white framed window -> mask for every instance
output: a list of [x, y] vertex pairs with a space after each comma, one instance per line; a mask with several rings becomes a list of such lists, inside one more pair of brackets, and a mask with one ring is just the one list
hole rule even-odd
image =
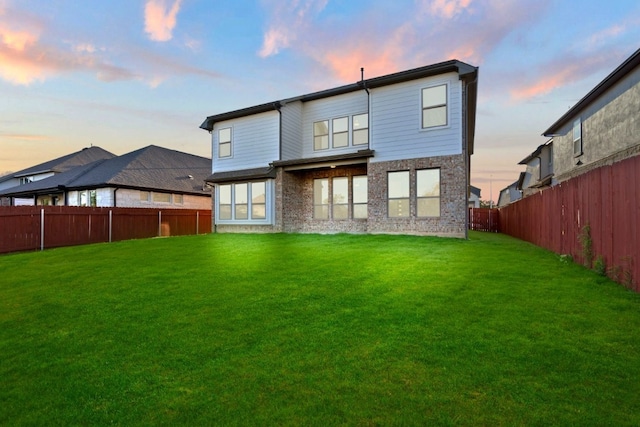
[[30, 183], [34, 181], [34, 178], [31, 176], [27, 177], [21, 177], [19, 180], [20, 185], [22, 185]]
[[218, 204], [219, 210], [218, 219], [223, 220], [232, 220], [232, 196], [231, 198], [232, 185], [227, 184], [225, 185], [220, 185], [218, 188]]
[[440, 169], [425, 169], [416, 171], [416, 179], [417, 217], [440, 217]]
[[232, 153], [232, 128], [223, 128], [218, 131], [218, 157], [221, 158], [227, 157], [231, 157]]
[[388, 216], [391, 218], [395, 218], [410, 217], [410, 171], [397, 171], [395, 172], [388, 172]]
[[313, 193], [314, 215], [314, 219], [329, 219], [329, 182], [328, 178], [323, 178], [321, 179], [314, 179], [313, 184]]
[[573, 148], [574, 156], [579, 156], [583, 154], [582, 134], [582, 130], [581, 119], [579, 118], [573, 122], [572, 136], [573, 138]]
[[332, 147], [335, 148], [347, 147], [349, 144], [349, 121], [348, 117], [340, 117], [332, 120]]
[[266, 219], [266, 182], [255, 182], [251, 184], [251, 215], [252, 219]]
[[365, 145], [369, 143], [368, 136], [369, 136], [368, 131], [369, 124], [368, 121], [368, 113], [363, 114], [355, 115], [352, 118], [352, 145]]
[[242, 223], [249, 223], [268, 224], [270, 220], [269, 205], [271, 187], [268, 181], [258, 181], [256, 182], [246, 182], [216, 185], [216, 192], [217, 197], [216, 204], [216, 223], [224, 223], [231, 224], [235, 222]]
[[367, 208], [368, 202], [368, 186], [367, 175], [361, 176], [354, 176], [352, 179], [353, 206], [352, 210], [354, 219], [366, 219], [368, 216]]
[[447, 126], [448, 122], [448, 113], [447, 109], [448, 99], [448, 84], [442, 84], [436, 86], [428, 87], [422, 89], [422, 128], [425, 129], [437, 127]]
[[332, 218], [335, 220], [349, 219], [349, 204], [348, 195], [349, 177], [337, 177], [332, 179]]
[[314, 150], [324, 150], [329, 148], [329, 121], [327, 120], [322, 121], [314, 122], [313, 128], [314, 132]]
[[234, 218], [237, 220], [245, 220], [249, 218], [248, 203], [249, 198], [248, 193], [248, 188], [249, 188], [247, 183], [234, 184]]
[[183, 204], [184, 201], [183, 196], [182, 194], [176, 194], [172, 196], [174, 197], [173, 198], [174, 204]]

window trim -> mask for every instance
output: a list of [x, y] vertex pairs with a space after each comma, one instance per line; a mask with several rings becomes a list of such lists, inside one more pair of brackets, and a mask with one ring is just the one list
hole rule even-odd
[[[420, 90], [420, 129], [424, 131], [447, 128], [450, 126], [450, 86], [449, 82], [440, 82], [438, 83], [434, 83], [430, 85], [422, 87]], [[424, 104], [424, 95], [426, 90], [436, 88], [444, 86], [446, 99], [444, 104], [436, 104], [425, 107]], [[425, 126], [424, 119], [424, 114], [426, 110], [435, 109], [445, 107], [445, 123], [431, 126]]]
[[[573, 123], [572, 127], [572, 131], [573, 153], [574, 157], [580, 157], [584, 152], [583, 142], [582, 135], [582, 123], [581, 118], [577, 118]], [[578, 150], [576, 150], [576, 143], [578, 143]]]
[[[417, 169], [415, 174], [416, 178], [416, 218], [440, 218], [442, 213], [441, 209], [442, 209], [441, 203], [442, 199], [442, 177], [441, 168], [437, 167], [438, 168], [431, 168]], [[433, 171], [438, 170], [438, 196], [420, 196], [418, 193], [418, 185], [419, 173], [422, 171]], [[419, 201], [423, 199], [438, 199], [438, 215], [419, 215]]]
[[[218, 149], [217, 154], [219, 159], [225, 159], [233, 157], [233, 128], [231, 126], [227, 127], [218, 129], [217, 140], [218, 138]], [[229, 145], [229, 155], [221, 156], [221, 149], [223, 145]], [[229, 131], [229, 140], [224, 142], [221, 141], [221, 133], [227, 130]]]
[[[351, 146], [355, 147], [360, 146], [369, 145], [369, 112], [362, 113], [351, 115], [351, 130], [350, 128], [351, 136]], [[357, 129], [355, 128], [354, 119], [359, 116], [366, 116], [366, 123], [364, 126]], [[365, 133], [367, 135], [366, 142], [356, 144], [355, 142], [356, 140], [355, 135], [357, 131]]]
[[[330, 119], [325, 119], [323, 120], [313, 121], [313, 151], [321, 151], [328, 150], [331, 146], [331, 141], [329, 141], [331, 132], [330, 125]], [[327, 133], [325, 134], [316, 134], [316, 123], [326, 123], [326, 127]], [[326, 147], [322, 148], [317, 148], [316, 143], [316, 138], [321, 138], [326, 136]]]
[[[351, 145], [350, 136], [350, 123], [349, 116], [344, 116], [340, 117], [336, 117], [331, 119], [331, 145], [330, 143], [332, 149], [338, 149], [347, 148]], [[346, 130], [338, 132], [335, 131], [335, 120], [346, 120]], [[346, 135], [346, 145], [337, 146], [335, 145], [336, 135]]]
[[[387, 217], [394, 219], [406, 219], [411, 218], [411, 170], [397, 170], [395, 171], [387, 171]], [[406, 197], [391, 197], [390, 176], [393, 174], [401, 174], [399, 173], [406, 174], [408, 178], [407, 182], [408, 186], [406, 189], [408, 193]], [[407, 202], [408, 211], [407, 215], [397, 216], [391, 216], [391, 201], [401, 201], [405, 200], [408, 201]]]
[[[265, 179], [267, 180], [242, 181], [219, 184], [215, 186], [215, 225], [273, 225], [273, 220], [274, 216], [273, 211], [274, 179]], [[253, 211], [253, 191], [255, 183], [264, 183], [264, 203], [258, 203], [255, 205], [263, 205], [265, 213], [264, 218], [254, 218]], [[247, 213], [247, 219], [236, 219], [236, 212], [237, 208], [236, 201], [236, 185], [246, 185], [247, 187], [247, 202], [240, 205], [246, 205]], [[221, 204], [221, 188], [229, 186], [230, 198], [230, 203]], [[222, 206], [228, 206], [230, 217], [229, 219], [221, 219], [220, 211]]]

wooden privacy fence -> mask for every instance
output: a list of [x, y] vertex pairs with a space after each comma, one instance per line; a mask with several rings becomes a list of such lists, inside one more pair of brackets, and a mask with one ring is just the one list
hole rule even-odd
[[603, 270], [613, 279], [640, 293], [640, 155], [611, 165], [601, 167], [504, 207], [499, 210], [501, 232], [522, 239], [560, 254], [571, 255], [575, 261], [595, 269]]
[[34, 250], [41, 250], [48, 248], [153, 237], [204, 234], [211, 232], [211, 210], [132, 208], [103, 208], [56, 206], [19, 206], [17, 207], [0, 207], [0, 253]]
[[496, 208], [469, 208], [469, 230], [492, 232], [500, 232], [499, 214], [499, 210]]

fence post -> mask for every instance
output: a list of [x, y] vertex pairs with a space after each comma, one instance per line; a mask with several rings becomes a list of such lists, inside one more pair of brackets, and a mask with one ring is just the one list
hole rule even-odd
[[109, 214], [108, 218], [109, 224], [109, 243], [113, 242], [112, 241], [112, 210], [109, 210]]
[[196, 211], [196, 235], [200, 234], [199, 233], [199, 211]]
[[158, 224], [158, 237], [161, 237], [162, 233], [161, 234], [162, 219], [162, 215], [160, 210], [159, 209], [158, 216], [159, 217]]
[[40, 223], [41, 229], [40, 241], [41, 239], [40, 246], [41, 246], [40, 249], [42, 252], [44, 249], [44, 237], [45, 233], [44, 228], [44, 219], [45, 215], [44, 208], [42, 208], [41, 211], [40, 219], [41, 219]]

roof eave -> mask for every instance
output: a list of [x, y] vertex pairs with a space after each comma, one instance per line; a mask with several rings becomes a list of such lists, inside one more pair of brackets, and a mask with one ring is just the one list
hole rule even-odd
[[596, 100], [605, 92], [631, 71], [640, 65], [640, 49], [638, 49], [628, 58], [578, 102], [545, 131], [542, 135], [546, 137], [550, 137], [557, 136], [559, 129], [573, 119], [577, 113]]

